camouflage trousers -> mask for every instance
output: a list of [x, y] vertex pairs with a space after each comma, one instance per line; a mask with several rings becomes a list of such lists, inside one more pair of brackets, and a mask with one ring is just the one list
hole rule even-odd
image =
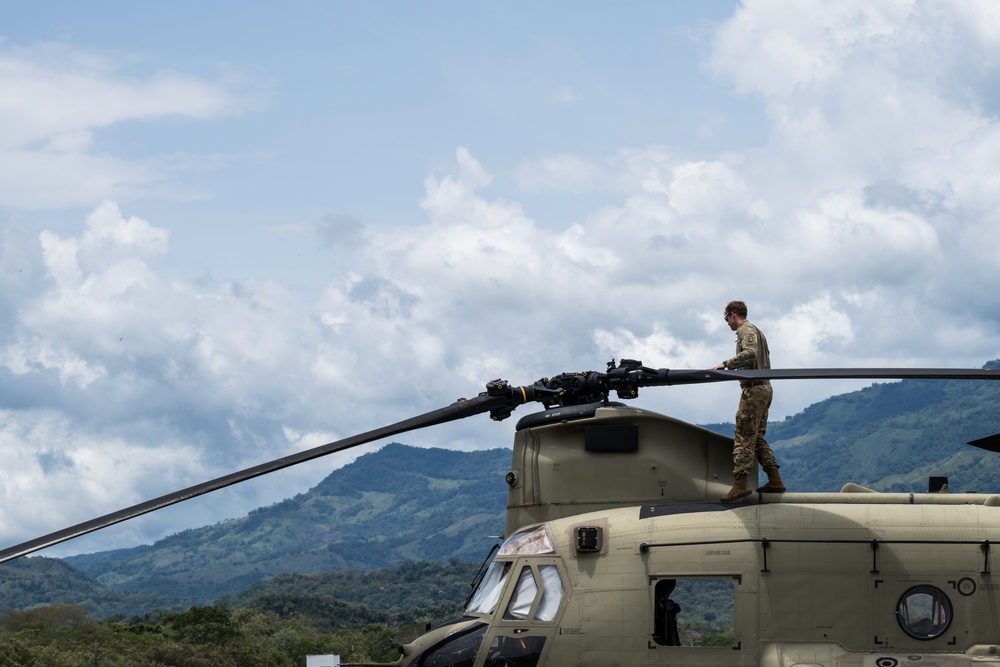
[[734, 448], [734, 475], [749, 473], [756, 460], [764, 470], [779, 467], [776, 459], [765, 438], [769, 408], [772, 402], [773, 392], [771, 384], [743, 387], [735, 421]]

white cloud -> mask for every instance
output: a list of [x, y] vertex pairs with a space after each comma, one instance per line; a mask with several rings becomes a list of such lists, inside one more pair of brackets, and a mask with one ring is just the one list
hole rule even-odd
[[854, 340], [850, 316], [840, 309], [830, 294], [819, 294], [808, 302], [797, 304], [787, 313], [781, 316], [768, 329], [769, 340], [775, 343], [776, 358], [772, 358], [772, 363], [777, 367], [812, 367], [837, 366], [845, 351]]
[[[839, 2], [796, 3], [792, 8], [767, 1], [750, 0], [717, 33], [710, 67], [765, 104], [772, 122], [773, 134], [761, 173], [768, 179], [791, 183], [811, 198], [838, 181], [846, 187], [865, 179], [898, 178], [900, 164], [946, 159], [954, 146], [987, 126], [990, 120], [983, 116], [968, 88], [956, 92], [953, 81], [964, 76], [965, 65], [972, 60], [982, 67], [991, 38], [985, 38], [951, 3]], [[985, 7], [979, 7], [984, 26], [997, 23]]]
[[[0, 512], [6, 542], [14, 536], [36, 535], [46, 530], [64, 527], [68, 521], [83, 521], [103, 509], [111, 511], [148, 499], [151, 490], [167, 490], [174, 486], [183, 486], [187, 479], [205, 475], [206, 469], [200, 464], [201, 454], [193, 444], [174, 440], [168, 436], [159, 441], [146, 444], [88, 431], [74, 418], [62, 412], [47, 410], [2, 410], [0, 414], [0, 449], [5, 452], [5, 480], [0, 490], [4, 499]], [[29, 498], [37, 500], [29, 503], [23, 502]]]
[[623, 328], [613, 330], [597, 329], [594, 333], [594, 338], [601, 352], [610, 357], [614, 357], [643, 360], [656, 360], [655, 367], [683, 369], [708, 367], [713, 359], [720, 354], [721, 344], [706, 338], [699, 340], [683, 339], [673, 334], [662, 325], [656, 325], [651, 333], [645, 336], [638, 336], [633, 332]]
[[[78, 135], [125, 120], [146, 119], [174, 115], [206, 118], [239, 111], [242, 104], [228, 91], [200, 79], [174, 72], [162, 71], [141, 78], [125, 74], [112, 57], [76, 50], [58, 43], [26, 48], [0, 43], [0, 84], [6, 92], [0, 107], [0, 148], [24, 147], [40, 142], [54, 142], [47, 147], [52, 150], [68, 135]], [[69, 143], [75, 147], [81, 141], [75, 140]], [[84, 148], [91, 143], [84, 137]]]
[[740, 175], [733, 169], [721, 162], [696, 161], [681, 164], [674, 168], [669, 185], [666, 189], [673, 207], [682, 215], [709, 215], [716, 216], [733, 211], [746, 211], [748, 204], [747, 187]]
[[120, 65], [121, 54], [99, 54], [55, 43], [27, 47], [0, 41], [0, 116], [0, 198], [6, 205], [28, 208], [54, 208], [87, 204], [101, 198], [131, 198], [166, 175], [148, 160], [138, 161], [106, 154], [95, 143], [94, 132], [126, 121], [147, 121], [171, 116], [204, 119], [237, 113], [253, 103], [249, 97], [232, 92], [226, 85], [164, 69], [144, 76], [129, 75]]
[[97, 379], [106, 375], [106, 371], [101, 365], [90, 363], [84, 358], [65, 348], [56, 349], [47, 341], [37, 338], [19, 342], [8, 347], [0, 356], [0, 362], [16, 375], [24, 375], [38, 369], [46, 370], [51, 369], [58, 373], [60, 382], [64, 385], [71, 381], [75, 382], [81, 389], [85, 389]]
[[[962, 10], [947, 1], [911, 2], [874, 2], [821, 0], [789, 6], [775, 0], [747, 0], [716, 34], [709, 64], [716, 71], [731, 76], [741, 91], [775, 100], [809, 97], [816, 94], [826, 97], [853, 76], [862, 84], [870, 77], [892, 72], [898, 84], [916, 83], [920, 87], [940, 84], [947, 69], [956, 63], [956, 56], [972, 47], [988, 51], [995, 38], [996, 14], [983, 3], [977, 6], [966, 2]], [[965, 40], [969, 33], [980, 35], [971, 44]]]

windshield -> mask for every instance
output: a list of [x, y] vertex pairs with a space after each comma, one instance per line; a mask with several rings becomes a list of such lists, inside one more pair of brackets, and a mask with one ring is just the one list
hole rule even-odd
[[494, 560], [466, 608], [466, 613], [478, 613], [489, 614], [493, 612], [495, 608], [507, 579], [508, 574], [511, 566], [511, 562]]
[[[466, 608], [467, 613], [493, 614], [509, 575], [512, 564], [511, 560], [494, 560], [491, 564]], [[543, 525], [534, 528], [518, 531], [505, 540], [498, 552], [498, 557], [515, 557], [519, 555], [537, 555], [555, 553], [552, 543]]]
[[481, 623], [475, 623], [469, 627], [447, 637], [414, 658], [412, 664], [418, 667], [470, 667], [474, 664], [477, 654], [488, 629], [488, 625]]

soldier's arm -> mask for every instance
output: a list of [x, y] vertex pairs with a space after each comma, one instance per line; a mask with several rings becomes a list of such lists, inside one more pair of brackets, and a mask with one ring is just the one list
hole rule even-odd
[[751, 369], [755, 367], [757, 355], [757, 336], [752, 327], [742, 327], [738, 332], [737, 354], [723, 363], [726, 369]]

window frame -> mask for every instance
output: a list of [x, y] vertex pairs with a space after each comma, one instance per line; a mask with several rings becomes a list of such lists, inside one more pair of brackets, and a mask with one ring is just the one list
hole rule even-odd
[[[894, 611], [897, 623], [906, 636], [919, 641], [932, 641], [945, 635], [953, 622], [955, 614], [955, 606], [945, 591], [930, 583], [922, 583], [908, 588], [898, 598]], [[930, 616], [912, 622], [908, 617], [904, 619], [904, 613], [908, 616], [909, 604], [912, 598], [923, 595], [929, 596], [932, 608]], [[921, 632], [913, 629], [914, 624], [923, 619], [933, 623], [933, 618], [939, 610], [943, 610], [945, 617], [943, 624], [932, 626], [929, 632]]]
[[[495, 609], [493, 622], [498, 626], [531, 626], [554, 627], [559, 620], [571, 593], [571, 587], [560, 559], [556, 557], [527, 556], [518, 558], [512, 563], [508, 581]], [[525, 618], [506, 618], [511, 599], [514, 597], [520, 577], [524, 568], [530, 568], [535, 587], [535, 593]], [[558, 578], [562, 587], [561, 596], [550, 620], [537, 619], [539, 608], [546, 592], [545, 581], [540, 568], [544, 566], [552, 566], [558, 574]]]
[[[743, 575], [730, 573], [718, 573], [696, 574], [685, 573], [683, 574], [664, 574], [650, 575], [648, 579], [650, 595], [650, 632], [648, 643], [649, 649], [690, 650], [704, 651], [709, 650], [739, 651], [742, 647], [739, 607], [739, 592], [738, 588], [743, 582]], [[729, 583], [732, 588], [732, 623], [733, 643], [723, 646], [699, 645], [682, 645], [661, 644], [653, 638], [657, 635], [656, 621], [657, 617], [657, 596], [656, 592], [657, 584], [666, 580], [674, 580], [675, 584], [671, 591], [677, 590], [675, 585], [683, 581], [723, 581]]]

